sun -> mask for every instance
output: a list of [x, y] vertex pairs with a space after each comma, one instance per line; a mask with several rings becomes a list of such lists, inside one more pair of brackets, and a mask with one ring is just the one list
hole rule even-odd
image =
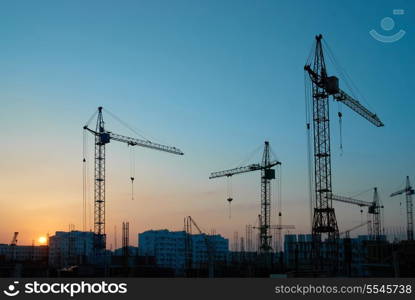
[[43, 236], [42, 236], [38, 238], [38, 242], [41, 244], [46, 244], [47, 240], [47, 238]]

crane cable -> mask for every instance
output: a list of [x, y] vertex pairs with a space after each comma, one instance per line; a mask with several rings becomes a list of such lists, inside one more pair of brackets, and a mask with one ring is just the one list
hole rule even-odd
[[245, 165], [250, 162], [253, 157], [258, 154], [260, 150], [263, 146], [263, 144], [261, 144], [253, 150], [245, 157], [241, 160], [229, 166], [229, 168], [240, 167], [244, 165]]
[[280, 176], [279, 183], [279, 203], [280, 211], [282, 212], [283, 199], [282, 188], [282, 165], [279, 166], [280, 175], [279, 178]]
[[282, 217], [282, 166], [280, 165], [278, 166], [277, 167], [277, 174], [276, 178], [277, 182], [275, 185], [277, 189], [277, 194], [276, 192], [277, 200], [277, 206], [276, 204], [277, 212], [277, 220], [279, 228], [276, 232], [277, 236], [276, 245], [275, 251], [281, 251], [282, 247], [282, 237], [281, 233]]
[[232, 176], [227, 176], [227, 200], [229, 204], [229, 219], [231, 219], [231, 202], [233, 201], [232, 192]]
[[129, 145], [130, 155], [130, 172], [131, 190], [131, 200], [134, 200], [134, 189], [135, 171], [135, 158], [133, 150], [133, 146]]
[[[139, 137], [143, 139], [148, 142], [151, 142], [148, 138], [143, 135], [145, 134], [140, 133], [139, 130], [130, 125], [114, 114], [109, 111], [108, 109], [104, 109], [104, 110], [107, 114], [126, 128], [128, 129]], [[149, 137], [154, 141], [156, 141], [153, 137]]]
[[313, 189], [314, 191], [314, 181], [313, 174], [314, 168], [312, 163], [312, 159], [313, 151], [311, 144], [311, 112], [312, 108], [311, 91], [310, 82], [307, 76], [308, 76], [304, 71], [304, 85], [305, 107], [306, 130], [307, 140], [307, 146], [308, 178], [308, 182], [309, 204], [309, 214], [310, 228], [310, 232], [312, 231], [313, 223], [314, 196]]
[[365, 190], [357, 192], [356, 192], [352, 194], [349, 196], [347, 197], [354, 198], [355, 198], [367, 193], [374, 190], [372, 189], [374, 188], [370, 188]]
[[328, 44], [324, 39], [323, 41], [324, 49], [332, 63], [335, 68], [339, 74], [339, 75], [343, 80], [348, 88], [351, 94], [354, 98], [359, 98], [360, 101], [365, 103], [372, 111], [373, 109], [369, 102], [352, 79], [352, 77], [348, 74], [346, 70], [339, 62], [334, 55], [333, 51], [331, 49]]
[[[90, 185], [88, 181], [88, 153], [87, 151], [88, 147], [87, 140], [86, 131], [84, 128], [83, 133], [83, 160], [82, 158], [83, 165], [83, 230], [85, 231], [88, 226], [91, 231], [93, 224], [93, 203], [90, 202], [91, 199], [90, 194]], [[95, 111], [90, 117], [85, 124], [84, 127], [88, 127], [93, 119], [97, 116], [99, 110], [95, 110]]]
[[340, 156], [343, 156], [343, 143], [342, 122], [342, 118], [343, 114], [342, 111], [342, 107], [338, 101], [338, 108], [339, 126], [339, 130], [340, 146], [339, 144], [340, 150]]
[[86, 221], [87, 193], [87, 169], [86, 150], [86, 132], [87, 131], [83, 130], [83, 151], [82, 155], [83, 155], [82, 163], [83, 163], [82, 167], [83, 171], [83, 194], [82, 213], [82, 225], [83, 231], [86, 231]]
[[94, 118], [98, 113], [98, 110], [95, 110], [95, 111], [87, 121], [85, 124], [86, 127], [89, 126], [89, 125]]

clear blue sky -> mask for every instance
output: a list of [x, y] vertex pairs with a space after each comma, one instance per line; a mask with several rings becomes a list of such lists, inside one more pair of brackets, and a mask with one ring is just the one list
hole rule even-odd
[[[338, 60], [352, 78], [369, 104], [387, 126], [376, 128], [344, 107], [344, 154], [340, 157], [338, 144], [337, 105], [332, 105], [333, 161], [333, 187], [338, 194], [350, 195], [377, 185], [386, 208], [387, 225], [400, 226], [404, 215], [399, 208], [399, 199], [389, 199], [388, 194], [403, 185], [405, 176], [410, 175], [415, 183], [414, 140], [414, 51], [415, 5], [413, 1], [225, 1], [166, 1], [138, 1], [0, 1], [0, 126], [2, 130], [2, 146], [0, 150], [0, 201], [7, 204], [8, 217], [1, 220], [0, 241], [8, 241], [12, 231], [29, 232], [18, 215], [29, 216], [39, 225], [45, 218], [51, 222], [30, 234], [65, 229], [70, 222], [81, 228], [81, 174], [82, 126], [97, 107], [102, 105], [157, 141], [180, 147], [186, 154], [181, 158], [145, 150], [136, 150], [136, 201], [128, 200], [129, 186], [128, 149], [123, 145], [109, 144], [108, 149], [108, 232], [123, 220], [129, 220], [135, 232], [158, 227], [181, 228], [183, 216], [190, 214], [203, 226], [231, 236], [234, 230], [244, 231], [244, 224], [253, 223], [259, 211], [259, 173], [234, 178], [234, 204], [232, 220], [226, 218], [226, 180], [208, 181], [209, 172], [231, 167], [268, 138], [283, 165], [284, 223], [297, 225], [300, 231], [308, 231], [307, 174], [303, 67], [310, 50], [315, 34], [322, 33]], [[402, 40], [391, 44], [377, 42], [368, 33], [372, 28], [385, 35], [379, 24], [381, 19], [390, 16], [396, 21], [396, 28], [407, 32]], [[346, 229], [360, 221], [359, 209], [336, 205], [340, 229]], [[130, 134], [109, 120], [108, 127], [123, 134]], [[392, 9], [405, 9], [405, 15], [393, 16]], [[23, 240], [29, 241], [33, 238], [27, 233]], [[329, 71], [335, 75], [335, 69], [329, 65]]]

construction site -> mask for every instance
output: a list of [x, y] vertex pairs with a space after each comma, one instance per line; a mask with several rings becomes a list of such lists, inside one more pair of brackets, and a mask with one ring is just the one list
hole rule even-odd
[[[214, 171], [206, 175], [206, 181], [214, 180], [227, 186], [227, 195], [223, 195], [223, 206], [227, 208], [228, 219], [238, 213], [238, 208], [232, 210], [232, 205], [239, 200], [233, 196], [232, 179], [237, 175], [252, 173], [259, 176], [260, 190], [255, 193], [259, 196], [252, 201], [256, 208], [249, 212], [255, 223], [248, 224], [243, 228], [236, 228], [232, 237], [225, 237], [219, 228], [210, 231], [203, 228], [211, 228], [213, 224], [200, 224], [194, 216], [184, 216], [176, 221], [183, 230], [155, 229], [139, 232], [130, 232], [130, 219], [118, 224], [108, 224], [106, 217], [106, 187], [112, 184], [106, 175], [107, 152], [111, 143], [123, 143], [130, 149], [143, 147], [187, 158], [185, 152], [176, 147], [160, 144], [144, 138], [132, 137], [115, 133], [104, 123], [104, 116], [110, 116], [129, 127], [122, 119], [100, 106], [83, 126], [84, 134], [82, 231], [71, 225], [67, 231], [61, 231], [48, 235], [46, 245], [19, 245], [19, 232], [13, 232], [10, 244], [0, 244], [0, 276], [6, 277], [257, 277], [285, 278], [292, 277], [415, 277], [415, 250], [412, 196], [415, 192], [409, 174], [402, 174], [402, 178], [393, 178], [402, 188], [389, 191], [390, 199], [380, 199], [378, 187], [370, 187], [365, 193], [370, 193], [371, 201], [339, 194], [333, 189], [332, 180], [332, 134], [330, 127], [330, 105], [340, 105], [364, 119], [368, 126], [384, 127], [381, 116], [365, 107], [360, 101], [339, 86], [346, 86], [341, 74], [335, 74], [328, 66], [328, 60], [335, 66], [336, 59], [321, 34], [315, 36], [313, 46], [304, 66], [306, 119], [305, 127], [308, 149], [303, 150], [309, 161], [307, 166], [309, 197], [301, 201], [310, 208], [311, 223], [309, 232], [296, 232], [297, 221], [282, 211], [281, 180], [280, 168], [284, 163], [284, 159], [279, 160], [273, 149], [278, 149], [278, 143], [265, 140], [261, 147], [261, 155], [255, 162], [229, 169]], [[383, 202], [398, 199], [405, 204], [405, 230], [385, 227], [384, 219], [389, 215]], [[361, 220], [346, 230], [340, 232], [338, 218], [344, 212], [333, 207], [335, 202], [360, 210]], [[93, 180], [93, 228], [87, 228], [88, 180]], [[91, 136], [94, 142], [93, 174], [89, 174], [87, 152], [85, 140]], [[129, 179], [131, 185], [130, 198], [134, 199], [135, 174], [131, 170]], [[114, 242], [107, 239], [108, 229], [114, 227]], [[343, 113], [340, 108], [337, 115], [341, 129]], [[117, 231], [120, 231], [122, 246], [117, 245]], [[130, 243], [130, 236], [137, 237], [138, 244]], [[355, 235], [356, 230], [365, 234]]]

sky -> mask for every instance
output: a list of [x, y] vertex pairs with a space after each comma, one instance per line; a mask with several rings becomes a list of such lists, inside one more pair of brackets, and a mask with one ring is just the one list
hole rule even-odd
[[[112, 142], [107, 146], [107, 220], [108, 246], [115, 244], [113, 227], [117, 226], [118, 246], [121, 245], [121, 223], [129, 220], [131, 244], [137, 245], [137, 233], [150, 229], [182, 230], [184, 216], [191, 215], [201, 227], [232, 238], [234, 230], [244, 235], [245, 224], [255, 224], [260, 207], [260, 175], [256, 172], [235, 176], [232, 181], [233, 198], [232, 217], [228, 217], [226, 178], [208, 180], [210, 172], [235, 167], [250, 153], [268, 139], [277, 157], [282, 163], [281, 174], [283, 223], [297, 226], [291, 233], [308, 233], [310, 229], [307, 166], [307, 143], [305, 127], [304, 67], [316, 34], [321, 33], [338, 61], [359, 89], [362, 103], [377, 113], [385, 124], [384, 128], [376, 128], [347, 108], [343, 108], [343, 154], [339, 148], [338, 104], [331, 102], [333, 188], [336, 193], [370, 201], [373, 194], [363, 192], [377, 185], [385, 210], [385, 227], [396, 228], [405, 226], [404, 197], [389, 198], [389, 194], [402, 187], [408, 174], [415, 183], [413, 86], [415, 5], [413, 1], [253, 1], [242, 0], [62, 1], [0, 1], [0, 123], [2, 143], [0, 150], [0, 199], [2, 206], [0, 221], [0, 243], [9, 243], [15, 230], [20, 232], [18, 244], [29, 244], [40, 236], [68, 229], [70, 224], [82, 230], [82, 170], [83, 126], [100, 105], [138, 130], [148, 139], [180, 148], [186, 155], [180, 156], [139, 148], [132, 150], [135, 162], [134, 200], [131, 199], [130, 168], [130, 151], [124, 143]], [[335, 204], [340, 231], [350, 228], [364, 220], [359, 207]], [[92, 199], [93, 138], [88, 136], [87, 149], [89, 209]], [[386, 36], [405, 29], [405, 37], [394, 43], [381, 43], [368, 34], [373, 29]], [[125, 135], [134, 134], [104, 112], [107, 129]], [[396, 27], [389, 31], [381, 29], [380, 21], [386, 17], [393, 18]], [[262, 154], [259, 150], [247, 163], [259, 162]], [[393, 15], [393, 9], [405, 9], [404, 15]], [[328, 63], [328, 72], [336, 76], [336, 68]], [[88, 230], [91, 223], [91, 213], [88, 209]], [[277, 198], [273, 195], [273, 216]], [[340, 86], [349, 91], [342, 80]]]

